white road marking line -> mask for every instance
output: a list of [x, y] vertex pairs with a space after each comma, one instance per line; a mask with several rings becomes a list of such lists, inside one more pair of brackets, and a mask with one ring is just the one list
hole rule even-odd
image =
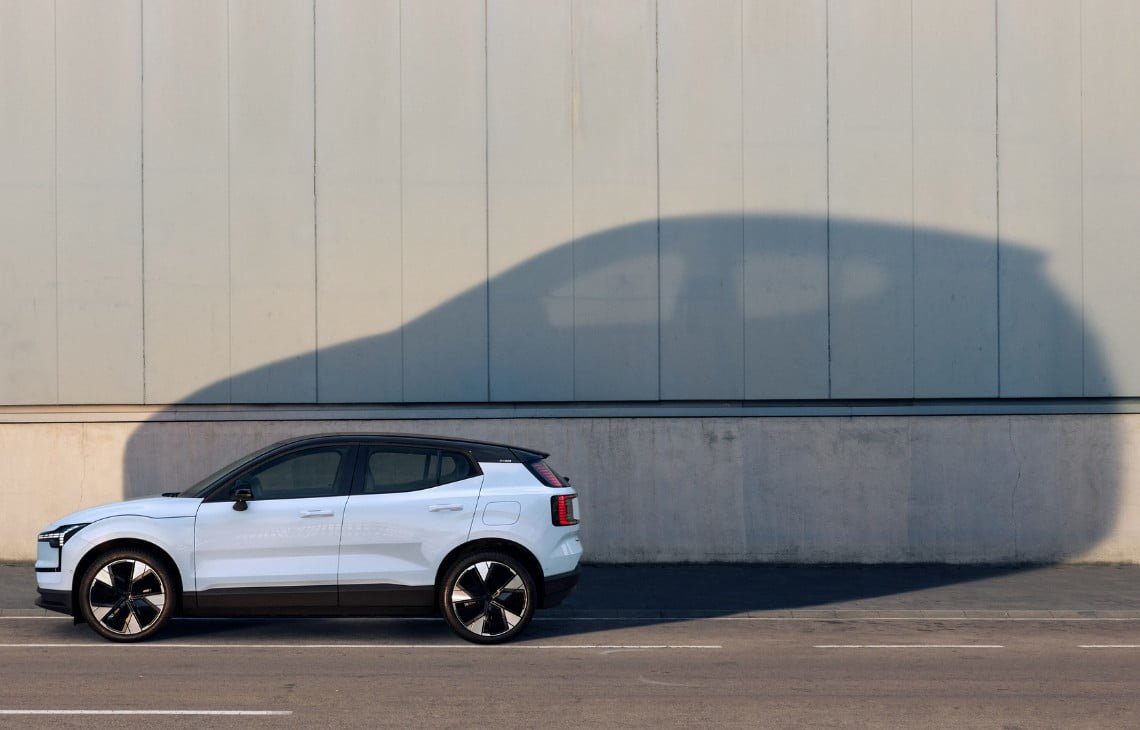
[[697, 685], [677, 683], [653, 680], [640, 675], [636, 678], [639, 682], [650, 685], [672, 687], [694, 688], [699, 686]]
[[607, 649], [611, 650], [656, 649], [719, 649], [724, 648], [720, 645], [529, 645], [517, 645], [512, 648], [562, 649]]
[[[534, 617], [533, 622], [614, 622], [651, 623], [689, 621], [726, 621], [811, 622], [905, 621], [1031, 622], [1140, 622], [1140, 616], [1132, 617], [976, 617], [954, 616], [862, 616], [855, 617], [803, 616], [790, 617], [778, 616], [665, 616], [657, 617], [627, 617], [615, 616], [593, 617]], [[244, 622], [301, 623], [319, 619], [283, 617], [277, 618], [257, 618], [251, 617], [229, 618], [175, 618], [174, 621], [207, 622]], [[398, 623], [422, 621], [437, 623], [442, 620], [438, 618], [416, 617], [356, 617], [356, 620], [385, 623]], [[29, 620], [74, 621], [70, 616], [0, 616], [0, 620]], [[336, 620], [355, 620], [350, 617]]]
[[[309, 622], [324, 619], [316, 618], [294, 617], [199, 617], [189, 618], [178, 616], [172, 619], [178, 622], [188, 621], [193, 622], [270, 622], [274, 623]], [[439, 622], [443, 620], [437, 617], [385, 617], [350, 616], [337, 618], [332, 620], [363, 620], [383, 622], [409, 622], [416, 621]], [[0, 620], [50, 620], [57, 621], [64, 620], [70, 622], [74, 620], [71, 616], [63, 615], [35, 616], [0, 616]]]
[[837, 645], [814, 645], [814, 648], [825, 649], [997, 649], [1006, 648], [1002, 645], [982, 644], [849, 644]]
[[[591, 617], [534, 617], [533, 622], [613, 622], [646, 623], [710, 621], [803, 622], [857, 622], [880, 621], [918, 622], [944, 621], [989, 622], [1140, 622], [1140, 616], [1118, 617], [1052, 617], [1048, 616], [1034, 617], [1016, 617], [920, 616], [716, 616], [674, 616], [664, 615], [657, 617], [633, 617], [613, 616]], [[401, 621], [406, 619], [376, 618], [367, 620], [386, 621]], [[418, 620], [438, 621], [437, 617]]]
[[394, 644], [376, 643], [364, 644], [334, 643], [312, 644], [282, 643], [189, 643], [176, 642], [156, 643], [135, 643], [125, 644], [109, 643], [0, 643], [0, 648], [88, 648], [155, 649], [167, 648], [180, 649], [396, 649], [468, 649], [483, 650], [506, 649], [583, 650], [610, 649], [708, 650], [724, 648], [720, 645], [677, 645], [655, 644], [629, 645], [602, 645], [510, 644], [491, 647], [472, 644]]
[[1140, 621], [1140, 616], [1132, 617], [992, 617], [942, 616], [886, 616], [872, 617], [868, 616], [850, 617], [800, 616], [798, 617], [714, 617], [709, 620], [738, 621], [902, 621], [972, 621], [984, 622], [993, 621], [997, 622], [1082, 621]]
[[1140, 648], [1140, 644], [1100, 644], [1098, 645], [1079, 645], [1079, 648], [1088, 649], [1135, 649]]
[[293, 715], [292, 711], [258, 710], [44, 710], [22, 709], [0, 709], [0, 715], [149, 715], [240, 716], [284, 716]]

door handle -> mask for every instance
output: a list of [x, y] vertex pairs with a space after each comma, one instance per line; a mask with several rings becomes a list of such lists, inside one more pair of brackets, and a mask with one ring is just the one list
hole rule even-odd
[[455, 511], [460, 511], [464, 508], [459, 504], [436, 504], [428, 507], [429, 512]]
[[313, 517], [329, 517], [333, 516], [333, 511], [324, 509], [308, 509], [310, 510], [305, 510], [300, 513], [300, 517], [304, 518]]

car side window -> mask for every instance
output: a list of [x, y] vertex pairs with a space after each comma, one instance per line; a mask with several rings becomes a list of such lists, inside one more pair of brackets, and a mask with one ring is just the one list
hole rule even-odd
[[242, 476], [237, 481], [238, 485], [245, 482], [252, 491], [255, 499], [281, 499], [335, 496], [337, 492], [337, 476], [348, 447], [327, 447], [284, 456], [265, 466], [256, 469]]
[[466, 479], [472, 476], [474, 472], [468, 459], [460, 455], [444, 452], [440, 456], [440, 469], [439, 484], [445, 484]]
[[433, 449], [422, 449], [395, 447], [375, 447], [368, 452], [360, 494], [383, 494], [416, 491], [464, 479], [472, 475], [474, 470], [467, 459], [461, 455]]

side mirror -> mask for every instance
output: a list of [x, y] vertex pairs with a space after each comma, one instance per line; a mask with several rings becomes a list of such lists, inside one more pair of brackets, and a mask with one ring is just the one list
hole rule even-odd
[[247, 481], [243, 480], [237, 483], [231, 490], [231, 495], [234, 499], [233, 509], [236, 511], [245, 511], [248, 507], [247, 502], [253, 499], [254, 497], [251, 487]]

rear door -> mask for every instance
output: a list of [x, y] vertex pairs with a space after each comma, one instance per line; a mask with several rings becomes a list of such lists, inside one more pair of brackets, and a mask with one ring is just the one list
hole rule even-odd
[[483, 478], [476, 463], [462, 452], [400, 445], [362, 444], [352, 490], [347, 502], [341, 536], [339, 572], [340, 603], [341, 607], [366, 606], [416, 607], [432, 605], [437, 566], [447, 553], [468, 538]]

